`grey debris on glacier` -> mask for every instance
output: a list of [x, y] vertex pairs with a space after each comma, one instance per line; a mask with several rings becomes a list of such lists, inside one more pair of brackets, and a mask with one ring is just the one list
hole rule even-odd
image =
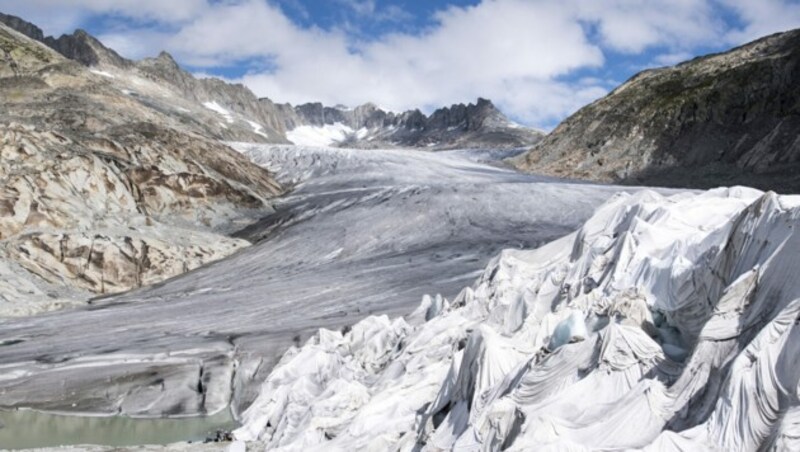
[[[404, 315], [414, 310], [424, 292], [440, 293], [450, 299], [480, 274], [488, 261], [504, 248], [533, 248], [575, 230], [620, 187], [576, 184], [522, 174], [474, 161], [474, 153], [329, 149], [245, 144], [234, 145], [294, 189], [275, 203], [276, 212], [237, 235], [256, 243], [222, 260], [149, 287], [94, 300], [89, 307], [3, 321], [0, 336], [0, 406], [97, 415], [116, 413], [140, 417], [208, 415], [230, 407], [237, 415], [252, 402], [268, 373], [292, 344], [302, 344], [321, 327], [336, 330], [370, 315]], [[443, 299], [440, 307], [434, 296], [430, 317], [448, 309]]]

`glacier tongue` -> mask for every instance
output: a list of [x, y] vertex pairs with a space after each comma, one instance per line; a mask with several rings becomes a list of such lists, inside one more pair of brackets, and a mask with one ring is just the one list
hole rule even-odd
[[404, 318], [370, 317], [343, 331], [321, 330], [304, 345], [290, 349], [264, 382], [257, 400], [242, 416], [243, 426], [234, 433], [239, 440], [263, 442], [269, 450], [581, 450], [604, 449], [692, 450], [800, 449], [800, 401], [797, 394], [800, 375], [800, 283], [795, 276], [800, 259], [800, 235], [794, 230], [800, 216], [800, 197], [785, 197], [738, 187], [665, 196], [650, 191], [617, 195], [601, 206], [579, 231], [534, 250], [503, 250], [477, 281], [451, 301], [425, 296], [418, 310]]
[[[371, 314], [403, 315], [412, 311], [424, 292], [439, 293], [452, 300], [462, 287], [472, 282], [498, 251], [508, 247], [533, 248], [577, 229], [597, 207], [621, 187], [575, 184], [536, 177], [481, 163], [502, 156], [478, 151], [429, 152], [392, 150], [357, 150], [238, 144], [234, 147], [275, 173], [292, 191], [275, 203], [276, 212], [236, 234], [257, 243], [213, 265], [205, 266], [160, 284], [94, 301], [87, 308], [4, 321], [0, 334], [0, 406], [83, 413], [158, 417], [200, 415], [219, 411], [229, 404], [237, 416], [255, 400], [259, 387], [290, 344], [302, 345], [320, 326], [336, 331]], [[451, 309], [443, 298], [432, 297], [428, 309], [407, 321], [412, 327]], [[508, 332], [521, 328], [525, 307], [517, 302], [509, 313]], [[20, 291], [29, 289], [13, 280], [9, 283]]]

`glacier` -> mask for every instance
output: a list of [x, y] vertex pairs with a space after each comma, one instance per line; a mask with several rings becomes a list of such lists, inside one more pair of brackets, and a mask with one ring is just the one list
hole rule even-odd
[[427, 152], [282, 146], [233, 143], [234, 147], [294, 189], [276, 204], [274, 213], [235, 234], [255, 243], [230, 257], [148, 288], [96, 299], [87, 307], [3, 321], [0, 330], [0, 406], [63, 413], [153, 418], [215, 415], [229, 408], [242, 427], [235, 430], [236, 447], [261, 450], [794, 450], [800, 447], [796, 324], [800, 308], [797, 278], [799, 198], [739, 187], [693, 192], [584, 184], [520, 174], [497, 165], [505, 153], [475, 151]]
[[527, 175], [489, 164], [505, 154], [470, 152], [433, 153], [402, 150], [360, 150], [234, 143], [234, 147], [273, 172], [292, 191], [275, 202], [275, 212], [253, 224], [242, 223], [236, 236], [254, 243], [224, 259], [146, 288], [92, 300], [88, 306], [41, 315], [0, 321], [0, 408], [23, 408], [68, 414], [146, 417], [179, 417], [211, 415], [230, 408], [237, 417], [255, 400], [260, 385], [290, 345], [302, 344], [321, 327], [337, 330], [371, 315], [403, 316], [414, 310], [424, 292], [433, 293], [431, 316], [444, 310], [443, 298], [451, 298], [480, 275], [487, 262], [503, 248], [533, 248], [573, 231], [620, 188], [576, 183]]
[[244, 425], [233, 434], [258, 449], [289, 451], [298, 450], [644, 450], [649, 451], [800, 450], [800, 401], [797, 394], [800, 377], [800, 281], [795, 277], [800, 258], [800, 235], [796, 231], [800, 214], [800, 198], [734, 186], [700, 193], [659, 193], [649, 190], [617, 194], [600, 207], [577, 231], [532, 250], [506, 249], [494, 258], [476, 281], [450, 300], [425, 295], [416, 311], [404, 316], [372, 315], [347, 328], [321, 329], [304, 343], [289, 348], [265, 380], [254, 403], [241, 416]]

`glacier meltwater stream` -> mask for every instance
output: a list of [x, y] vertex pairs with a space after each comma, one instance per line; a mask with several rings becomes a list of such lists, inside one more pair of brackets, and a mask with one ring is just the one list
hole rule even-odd
[[[355, 150], [235, 144], [236, 148], [295, 188], [277, 204], [275, 214], [238, 233], [256, 244], [236, 254], [158, 285], [94, 301], [90, 306], [32, 317], [3, 320], [0, 330], [0, 408], [117, 416], [90, 421], [42, 417], [35, 423], [31, 414], [0, 414], [0, 422], [21, 437], [34, 437], [37, 426], [62, 422], [64, 427], [51, 429], [58, 437], [25, 446], [103, 442], [118, 428], [139, 430], [143, 442], [190, 440], [211, 427], [228, 425], [229, 419], [219, 416], [230, 408], [237, 417], [255, 400], [260, 386], [284, 351], [292, 345], [300, 345], [321, 327], [339, 329], [372, 314], [404, 315], [414, 310], [425, 293], [452, 297], [479, 276], [490, 259], [505, 248], [534, 248], [573, 231], [620, 188], [559, 181], [521, 174], [480, 161], [493, 159], [492, 153]], [[129, 417], [161, 418], [203, 416], [201, 421], [156, 420], [138, 424]], [[83, 426], [84, 435], [76, 434], [70, 425]]]

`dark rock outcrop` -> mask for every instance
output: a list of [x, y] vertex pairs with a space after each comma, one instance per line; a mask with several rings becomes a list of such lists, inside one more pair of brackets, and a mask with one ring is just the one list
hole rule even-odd
[[0, 22], [12, 29], [17, 31], [30, 38], [40, 42], [44, 40], [44, 36], [43, 32], [39, 27], [20, 18], [12, 15], [8, 15], [0, 12]]
[[800, 192], [800, 30], [795, 30], [766, 37], [724, 53], [699, 58], [671, 67], [641, 72], [603, 98], [583, 108], [563, 122], [528, 153], [513, 162], [523, 170], [560, 176], [626, 183], [703, 188], [721, 185], [743, 184], [783, 192]]
[[87, 66], [105, 66], [109, 65], [124, 68], [128, 68], [132, 66], [132, 62], [123, 58], [113, 50], [106, 47], [98, 40], [83, 30], [76, 30], [73, 34], [63, 35], [58, 38], [51, 37], [47, 37], [41, 40], [45, 44], [52, 48], [64, 56], [72, 60], [77, 61]]

